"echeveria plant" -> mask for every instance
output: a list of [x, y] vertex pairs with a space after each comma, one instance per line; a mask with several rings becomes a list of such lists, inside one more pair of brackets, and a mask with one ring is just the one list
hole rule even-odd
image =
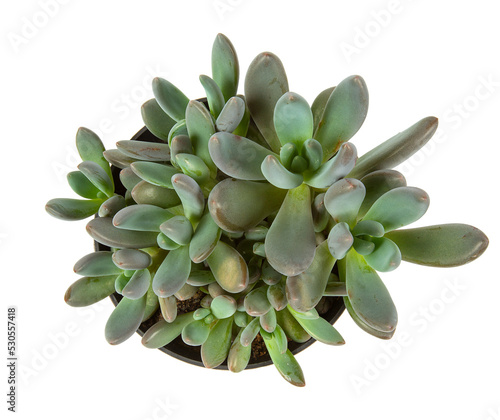
[[[330, 345], [344, 345], [344, 338], [317, 312], [328, 296], [342, 296], [348, 312], [359, 327], [378, 338], [389, 339], [397, 326], [397, 312], [389, 293], [377, 272], [394, 271], [403, 260], [423, 265], [446, 267], [461, 265], [477, 258], [487, 248], [488, 240], [480, 230], [464, 224], [445, 224], [413, 229], [400, 229], [422, 217], [429, 207], [429, 196], [421, 189], [408, 186], [402, 174], [393, 169], [429, 141], [437, 127], [437, 118], [427, 117], [358, 158], [355, 146], [349, 142], [363, 123], [368, 109], [368, 91], [361, 76], [352, 76], [320, 93], [311, 107], [301, 95], [290, 91], [282, 62], [272, 53], [260, 53], [247, 69], [244, 95], [237, 95], [239, 67], [234, 47], [224, 35], [217, 35], [212, 52], [212, 77], [199, 76], [207, 99], [190, 101], [177, 87], [160, 77], [153, 80], [154, 97], [141, 107], [145, 126], [156, 137], [155, 142], [125, 140], [117, 142], [117, 149], [106, 151], [96, 133], [81, 127], [75, 141], [83, 162], [67, 176], [71, 188], [84, 199], [52, 199], [45, 206], [49, 214], [64, 220], [79, 220], [98, 214], [87, 223], [87, 232], [103, 249], [82, 257], [73, 269], [81, 277], [66, 291], [65, 300], [71, 306], [87, 306], [118, 292], [122, 297], [106, 324], [105, 335], [110, 344], [119, 344], [133, 335], [141, 323], [161, 311], [161, 319], [144, 334], [142, 341], [147, 348], [159, 348], [179, 337], [189, 346], [200, 346], [203, 365], [212, 369], [227, 360], [228, 369], [236, 373], [246, 368], [252, 356], [252, 345], [258, 337], [284, 379], [297, 386], [305, 385], [302, 370], [288, 348], [288, 341], [304, 342], [312, 338]], [[197, 308], [182, 313], [178, 307], [196, 296]], [[123, 191], [116, 189], [110, 164], [118, 169]]]

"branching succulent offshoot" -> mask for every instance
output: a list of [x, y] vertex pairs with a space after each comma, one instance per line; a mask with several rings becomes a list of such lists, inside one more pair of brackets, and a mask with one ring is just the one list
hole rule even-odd
[[[402, 174], [393, 169], [429, 141], [438, 126], [436, 117], [425, 118], [358, 158], [356, 148], [350, 141], [364, 122], [368, 106], [368, 91], [361, 76], [351, 76], [320, 93], [311, 107], [301, 95], [290, 91], [282, 63], [272, 52], [258, 55], [247, 70], [243, 95], [238, 95], [239, 65], [234, 47], [224, 35], [217, 35], [212, 52], [212, 76], [199, 76], [207, 100], [189, 100], [175, 85], [159, 77], [153, 80], [154, 97], [142, 106], [143, 123], [159, 141], [119, 140], [116, 149], [106, 151], [99, 137], [90, 130], [79, 128], [75, 141], [82, 161], [77, 170], [68, 174], [68, 183], [82, 199], [51, 199], [45, 207], [51, 215], [64, 220], [79, 220], [95, 216], [86, 224], [90, 237], [110, 250], [90, 253], [76, 263], [73, 271], [82, 277], [69, 287], [64, 298], [70, 306], [88, 306], [118, 292], [122, 297], [106, 324], [105, 335], [109, 344], [118, 344], [131, 337], [141, 324], [160, 310], [162, 319], [146, 332], [141, 342], [148, 348], [161, 348], [179, 337], [189, 346], [199, 346], [204, 366], [214, 369], [225, 361], [232, 372], [244, 371], [252, 356], [252, 343], [260, 336], [274, 365], [286, 380], [297, 387], [305, 385], [303, 372], [288, 347], [289, 340], [302, 343], [312, 338], [330, 345], [344, 345], [344, 339], [331, 324], [321, 317], [318, 310], [330, 296], [342, 296], [348, 312], [359, 327], [377, 338], [391, 339], [397, 324], [397, 312], [389, 292], [377, 273], [395, 270], [402, 260], [435, 267], [450, 267], [470, 262], [482, 254], [489, 243], [482, 231], [465, 224], [447, 224], [401, 230], [424, 215], [429, 206], [429, 197], [423, 190], [408, 185]], [[183, 314], [178, 311], [178, 304], [202, 292], [200, 308]], [[117, 194], [110, 164], [120, 169], [119, 178], [127, 192]]]

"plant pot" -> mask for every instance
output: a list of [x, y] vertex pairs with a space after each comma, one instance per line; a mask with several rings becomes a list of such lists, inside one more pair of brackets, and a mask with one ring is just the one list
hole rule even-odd
[[[167, 345], [158, 349], [175, 358], [197, 366], [204, 367], [201, 359], [200, 348], [187, 345], [179, 337]], [[323, 318], [333, 325], [341, 315], [345, 308], [342, 297], [327, 297], [325, 300], [324, 310], [320, 312], [319, 307], [318, 311]], [[252, 356], [246, 369], [251, 369], [271, 365], [272, 362], [267, 352], [259, 357]], [[131, 138], [134, 140], [163, 143], [161, 139], [156, 138], [145, 126]], [[141, 338], [145, 333], [161, 316], [159, 308], [156, 313], [149, 319], [142, 323], [137, 331]], [[289, 342], [289, 349], [294, 355], [304, 350], [316, 341], [312, 337], [304, 343]], [[120, 180], [119, 175], [120, 169], [112, 165], [112, 172], [115, 184], [115, 190], [118, 194], [125, 195], [125, 189]], [[105, 251], [111, 248], [94, 241], [94, 247], [96, 251]], [[110, 298], [115, 307], [121, 299], [121, 295], [115, 292]], [[228, 369], [226, 360], [215, 369]]]

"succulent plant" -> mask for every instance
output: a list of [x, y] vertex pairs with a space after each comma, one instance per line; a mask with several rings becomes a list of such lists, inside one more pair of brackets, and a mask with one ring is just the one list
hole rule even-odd
[[[282, 62], [272, 53], [258, 54], [247, 71], [243, 95], [238, 95], [239, 65], [234, 47], [224, 35], [217, 35], [212, 52], [212, 76], [199, 76], [207, 99], [190, 100], [169, 81], [157, 78], [153, 81], [154, 98], [142, 105], [142, 117], [154, 141], [121, 140], [115, 149], [106, 151], [96, 133], [81, 127], [76, 136], [77, 148], [83, 161], [68, 177], [69, 186], [84, 199], [51, 199], [45, 207], [51, 215], [65, 220], [79, 220], [98, 215], [87, 223], [87, 232], [101, 247], [77, 261], [73, 271], [81, 277], [66, 291], [65, 300], [71, 306], [87, 306], [116, 293], [122, 297], [106, 323], [105, 336], [109, 344], [118, 344], [131, 337], [141, 324], [155, 315], [159, 318], [146, 332], [141, 340], [146, 348], [161, 348], [179, 337], [189, 346], [199, 346], [203, 365], [213, 369], [226, 361], [231, 372], [244, 371], [252, 357], [252, 348], [259, 340], [282, 376], [293, 385], [305, 385], [303, 372], [289, 348], [289, 342], [303, 343], [312, 338], [330, 345], [344, 345], [344, 339], [328, 321], [321, 317], [331, 297], [343, 299], [348, 312], [359, 327], [378, 338], [389, 339], [397, 326], [397, 312], [389, 293], [377, 272], [394, 271], [403, 260], [427, 266], [448, 267], [468, 263], [484, 253], [489, 241], [479, 229], [463, 224], [447, 224], [411, 229], [400, 229], [421, 218], [429, 207], [429, 197], [422, 189], [407, 186], [403, 175], [393, 169], [418, 150], [431, 138], [437, 127], [437, 118], [427, 117], [358, 158], [355, 146], [350, 141], [364, 122], [368, 106], [368, 91], [361, 76], [352, 76], [321, 92], [310, 107], [304, 97], [290, 91]], [[182, 305], [190, 302], [194, 305], [181, 310]]]

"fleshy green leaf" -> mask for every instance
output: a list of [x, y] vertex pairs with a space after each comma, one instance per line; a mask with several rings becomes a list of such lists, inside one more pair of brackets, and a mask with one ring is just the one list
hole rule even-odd
[[152, 262], [151, 256], [147, 253], [143, 251], [136, 249], [121, 249], [113, 253], [112, 258], [113, 261], [116, 266], [123, 270], [141, 270], [146, 268], [150, 266]]
[[191, 270], [191, 261], [189, 258], [188, 246], [182, 246], [169, 252], [156, 272], [153, 281], [153, 289], [156, 295], [160, 297], [168, 297], [173, 295], [179, 291], [185, 284]]
[[209, 145], [209, 151], [213, 161], [221, 171], [231, 177], [239, 179], [256, 181], [265, 179], [261, 171], [261, 165], [263, 161], [271, 152], [266, 148], [249, 139], [229, 133], [220, 132], [215, 134], [210, 138]]
[[211, 61], [213, 78], [222, 91], [225, 101], [235, 95], [237, 91], [239, 79], [239, 65], [236, 52], [230, 40], [224, 34], [218, 34], [214, 42], [212, 50], [212, 57]]
[[[194, 153], [191, 141], [187, 135], [177, 135], [172, 138], [170, 145], [171, 155], [171, 163], [176, 166], [176, 156], [179, 154], [189, 154], [194, 155]], [[186, 132], [187, 134], [187, 129]]]
[[180, 245], [175, 242], [162, 233], [159, 233], [157, 237], [157, 243], [160, 248], [166, 250], [172, 250], [176, 249], [180, 247]]
[[384, 234], [384, 227], [378, 222], [371, 220], [362, 220], [356, 224], [352, 231], [352, 235], [368, 235], [374, 237], [382, 237]]
[[177, 301], [174, 295], [169, 297], [165, 298], [158, 297], [159, 304], [162, 315], [164, 320], [170, 323], [176, 319], [177, 315]]
[[175, 121], [166, 113], [162, 109], [158, 104], [158, 102], [153, 98], [144, 103], [141, 108], [141, 113], [144, 124], [153, 135], [164, 141], [168, 141], [168, 135], [170, 131], [175, 124]]
[[121, 182], [123, 185], [127, 190], [131, 190], [140, 182], [142, 182], [142, 179], [136, 175], [130, 167], [126, 167], [120, 171], [119, 177]]
[[210, 171], [207, 165], [203, 161], [202, 159], [195, 155], [191, 154], [180, 153], [176, 155], [176, 163], [179, 168], [183, 171], [183, 173], [194, 179], [197, 183], [201, 185], [208, 181], [210, 177]]
[[202, 217], [190, 242], [189, 249], [189, 253], [191, 260], [195, 263], [200, 263], [206, 260], [214, 250], [221, 236], [221, 230], [213, 220], [210, 214], [208, 213]]
[[283, 329], [288, 337], [294, 341], [298, 343], [303, 343], [307, 341], [312, 337], [308, 334], [291, 314], [287, 307], [277, 313], [277, 319], [278, 323]]
[[286, 283], [286, 293], [288, 301], [291, 307], [300, 312], [305, 312], [310, 310], [316, 306], [322, 297], [330, 274], [335, 263], [335, 258], [329, 253], [327, 240], [317, 247], [313, 261], [307, 270], [296, 276], [288, 277]]
[[325, 194], [321, 193], [316, 196], [313, 203], [312, 208], [313, 222], [314, 224], [315, 232], [321, 232], [325, 230], [330, 219], [330, 216], [325, 207], [324, 198]]
[[146, 304], [146, 294], [141, 298], [133, 300], [123, 297], [111, 314], [106, 324], [105, 331], [106, 340], [113, 345], [119, 344], [125, 341], [132, 336], [139, 327], [142, 321], [144, 315]]
[[372, 328], [384, 332], [391, 332], [396, 328], [398, 316], [395, 306], [387, 289], [378, 275], [355, 250], [351, 250], [347, 255], [346, 266], [346, 287], [349, 300], [355, 312], [362, 321]]
[[167, 220], [173, 217], [173, 214], [167, 210], [159, 207], [147, 204], [135, 204], [127, 207], [119, 211], [113, 218], [113, 224], [116, 228], [138, 231], [160, 232], [160, 225]]
[[223, 319], [227, 318], [231, 316], [236, 312], [237, 306], [235, 299], [231, 296], [221, 294], [215, 297], [211, 303], [210, 310], [211, 308], [212, 313], [215, 317], [219, 319]]
[[219, 320], [210, 332], [208, 339], [203, 344], [201, 348], [201, 355], [203, 364], [207, 368], [214, 368], [223, 363], [228, 354], [231, 344], [231, 335], [233, 320], [232, 316], [225, 319]]
[[315, 236], [311, 208], [311, 201], [310, 190], [307, 185], [304, 184], [294, 189], [288, 191], [287, 195], [279, 211], [270, 228], [265, 241], [265, 249], [267, 258], [272, 267], [281, 273], [288, 276], [295, 276], [305, 271], [311, 264], [314, 257], [316, 246]]
[[152, 84], [154, 94], [159, 106], [173, 119], [177, 122], [184, 119], [189, 100], [178, 88], [168, 81], [162, 78], [155, 77]]
[[115, 214], [126, 206], [126, 199], [122, 196], [118, 195], [114, 195], [102, 203], [98, 211], [98, 217], [114, 217]]
[[311, 110], [313, 114], [313, 121], [315, 130], [316, 130], [325, 110], [325, 107], [331, 94], [336, 87], [331, 87], [322, 91], [315, 99], [311, 106]]
[[251, 347], [251, 344], [254, 340], [258, 334], [260, 330], [260, 321], [258, 317], [252, 319], [252, 320], [242, 331], [240, 338], [240, 342], [242, 346], [247, 347]]
[[412, 229], [397, 230], [387, 233], [386, 237], [396, 243], [401, 252], [403, 260], [414, 263], [423, 265], [439, 267], [452, 267], [462, 265], [472, 261], [479, 257], [487, 248], [489, 241], [485, 234], [480, 230], [472, 226], [463, 224], [443, 224]]
[[414, 222], [422, 217], [428, 209], [429, 203], [429, 198], [426, 192], [416, 187], [399, 187], [389, 191], [384, 194], [373, 204], [362, 220], [374, 220], [382, 224], [386, 232], [388, 232]]
[[102, 142], [96, 133], [85, 127], [80, 127], [77, 132], [76, 137], [76, 146], [82, 161], [92, 161], [98, 164], [106, 173], [112, 179], [111, 169], [107, 161], [103, 155], [105, 148]]
[[136, 271], [131, 277], [129, 281], [126, 286], [122, 289], [121, 294], [125, 297], [129, 299], [138, 299], [146, 295], [150, 285], [151, 279], [151, 275], [148, 269], [142, 269]]
[[323, 158], [323, 152], [321, 144], [317, 140], [313, 139], [309, 139], [304, 142], [302, 152], [306, 160], [308, 165], [307, 169], [311, 171], [315, 171], [321, 166]]
[[202, 320], [196, 320], [186, 325], [183, 329], [181, 336], [184, 343], [191, 346], [199, 346], [203, 344], [207, 339], [210, 333], [210, 326]]
[[282, 145], [291, 142], [297, 145], [300, 149], [305, 141], [313, 136], [313, 115], [310, 106], [303, 97], [296, 93], [290, 92], [285, 92], [277, 102], [274, 111], [274, 124], [276, 133]]
[[272, 307], [267, 297], [267, 287], [261, 287], [254, 289], [247, 294], [244, 299], [244, 306], [247, 313], [252, 316], [260, 316], [266, 314]]
[[273, 155], [268, 155], [262, 162], [260, 169], [265, 178], [272, 184], [278, 188], [285, 189], [292, 189], [301, 185], [304, 179], [301, 174], [291, 172], [283, 166], [279, 160]]
[[352, 227], [354, 225], [360, 207], [364, 199], [366, 191], [364, 185], [358, 180], [351, 178], [345, 178], [336, 182], [329, 188], [325, 194], [324, 202], [327, 210], [336, 222], [345, 222]]
[[401, 253], [397, 245], [389, 239], [383, 237], [381, 238], [371, 238], [371, 242], [375, 244], [374, 250], [367, 255], [364, 256], [366, 262], [373, 268], [378, 271], [385, 272], [393, 271], [395, 269], [401, 264]]
[[179, 205], [181, 201], [175, 190], [151, 184], [146, 181], [140, 181], [133, 189], [131, 193], [132, 197], [137, 204], [143, 204], [157, 206], [165, 209]]
[[248, 286], [249, 280], [249, 274], [247, 265], [242, 255], [232, 247], [221, 241], [220, 240], [210, 256], [206, 260], [218, 284], [225, 290], [231, 293], [238, 293], [242, 291]]
[[395, 329], [389, 332], [378, 331], [365, 323], [361, 320], [354, 310], [347, 296], [344, 297], [344, 302], [346, 309], [351, 317], [358, 326], [367, 333], [380, 339], [388, 340], [391, 339], [395, 332]]
[[382, 169], [390, 169], [400, 164], [410, 157], [428, 142], [435, 132], [438, 126], [438, 119], [434, 117], [426, 117], [402, 132], [399, 133], [388, 140], [382, 143], [358, 159], [355, 169], [348, 175], [351, 177], [360, 178], [371, 172]]
[[126, 155], [116, 149], [111, 149], [103, 152], [104, 157], [109, 164], [113, 165], [121, 169], [128, 167], [133, 163], [137, 161], [137, 160]]
[[228, 369], [232, 372], [237, 373], [243, 371], [247, 366], [251, 356], [251, 346], [243, 346], [240, 341], [240, 338], [243, 330], [241, 328], [238, 334], [232, 344], [229, 352], [227, 361]]
[[85, 277], [81, 278], [72, 284], [67, 290], [64, 297], [65, 302], [72, 307], [82, 307], [91, 305], [111, 295], [115, 291], [114, 286], [116, 276], [116, 275], [99, 276]]
[[173, 188], [171, 180], [172, 176], [180, 172], [177, 169], [169, 165], [162, 164], [153, 162], [133, 162], [130, 166], [136, 175], [142, 179], [152, 184], [157, 186], [169, 188]]
[[202, 190], [195, 180], [184, 174], [177, 174], [172, 177], [172, 185], [180, 199], [181, 200], [185, 216], [193, 223], [198, 222], [203, 214], [205, 206], [205, 201]]
[[216, 121], [216, 125], [217, 131], [232, 133], [238, 127], [241, 122], [245, 112], [246, 105], [244, 100], [238, 96], [234, 96], [229, 99], [225, 105], [222, 111], [218, 117]]
[[368, 91], [364, 80], [359, 76], [351, 76], [342, 81], [338, 85], [332, 92], [325, 107], [323, 115], [316, 131], [313, 137], [322, 144], [324, 153], [324, 160], [327, 161], [339, 148], [342, 143], [347, 141], [354, 136], [364, 122], [367, 113], [368, 105]]
[[271, 306], [270, 310], [261, 316], [260, 317], [260, 324], [261, 326], [266, 332], [271, 333], [275, 330], [277, 323], [276, 312]]
[[160, 225], [160, 230], [168, 237], [175, 242], [181, 245], [188, 245], [191, 239], [193, 232], [193, 228], [191, 222], [184, 216], [174, 216]]
[[340, 259], [344, 258], [346, 254], [349, 250], [353, 244], [354, 239], [350, 231], [348, 223], [343, 222], [339, 222], [332, 228], [328, 236], [327, 242], [329, 251], [332, 256], [336, 259]]
[[92, 238], [98, 242], [109, 247], [122, 248], [145, 248], [157, 245], [157, 234], [154, 232], [141, 232], [116, 228], [113, 224], [111, 218], [95, 218], [88, 222], [86, 227], [87, 231]]
[[85, 200], [77, 199], [58, 198], [48, 201], [45, 207], [46, 211], [52, 216], [62, 220], [72, 221], [85, 219], [97, 213], [104, 200], [100, 199]]
[[113, 253], [110, 251], [97, 251], [86, 255], [77, 261], [72, 270], [77, 274], [83, 276], [100, 276], [117, 275], [123, 271], [115, 265], [112, 258]]
[[168, 145], [164, 143], [157, 143], [134, 140], [124, 140], [116, 142], [117, 149], [126, 155], [138, 160], [153, 161], [166, 161], [170, 160], [170, 149]]
[[205, 91], [210, 111], [214, 118], [217, 118], [222, 110], [225, 104], [224, 96], [217, 83], [213, 79], [208, 76], [204, 75], [200, 75], [199, 79]]
[[231, 179], [225, 179], [217, 184], [211, 192], [208, 198], [208, 206], [211, 215], [216, 224], [223, 229], [229, 232], [242, 232], [256, 226], [265, 218], [279, 209], [287, 192], [283, 190], [266, 183], [262, 183]]
[[251, 115], [256, 125], [274, 152], [278, 153], [280, 149], [280, 143], [275, 130], [273, 118], [275, 106], [280, 97], [285, 93], [289, 91], [287, 77], [282, 63], [277, 56], [269, 52], [259, 54], [253, 61], [248, 68], [245, 80], [245, 95]]
[[273, 308], [277, 311], [281, 311], [287, 306], [288, 302], [286, 293], [286, 289], [284, 284], [280, 282], [279, 284], [270, 285], [267, 289], [267, 298], [271, 304]]
[[163, 320], [162, 320], [155, 324], [147, 330], [142, 339], [142, 343], [146, 348], [156, 349], [167, 345], [180, 335], [185, 326], [192, 322], [193, 322], [193, 312], [188, 312], [190, 313], [179, 314], [173, 322], [169, 323]]
[[[345, 344], [345, 341], [335, 328], [328, 322], [324, 319], [320, 317], [313, 319], [309, 319], [298, 316], [294, 316], [297, 321], [304, 329], [309, 334], [315, 339], [323, 343], [331, 345], [341, 345]], [[295, 312], [291, 311], [292, 315], [296, 314]]]
[[93, 185], [109, 197], [113, 196], [114, 190], [114, 185], [111, 177], [107, 173], [100, 165], [95, 162], [91, 161], [84, 161], [78, 165], [78, 169], [86, 176]]
[[84, 198], [91, 199], [96, 199], [101, 190], [94, 186], [82, 172], [78, 171], [74, 171], [67, 174], [67, 179], [68, 183], [74, 192]]

